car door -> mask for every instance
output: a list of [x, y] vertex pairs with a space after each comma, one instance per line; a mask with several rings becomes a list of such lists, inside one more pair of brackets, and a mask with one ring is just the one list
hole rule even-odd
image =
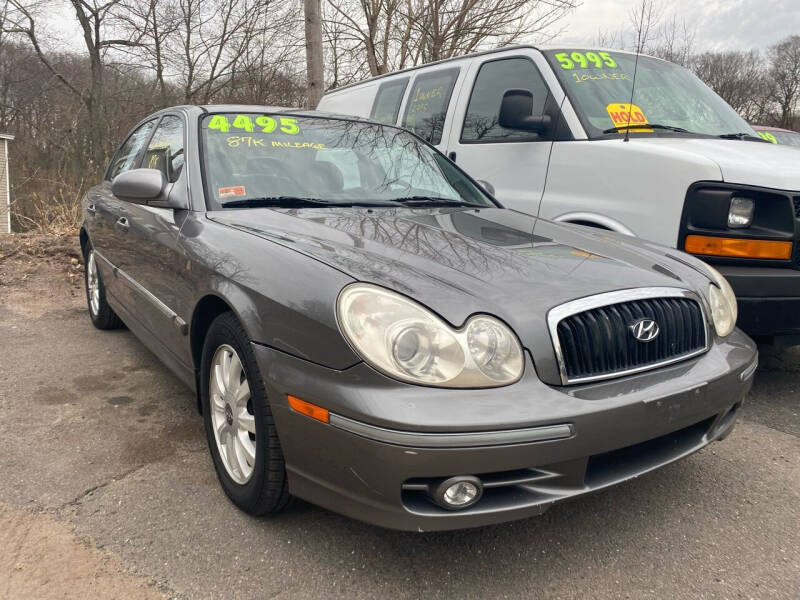
[[[497, 198], [505, 205], [533, 215], [537, 214], [544, 189], [550, 152], [558, 113], [558, 106], [532, 57], [521, 55], [477, 60], [471, 63], [466, 81], [473, 82], [470, 92], [464, 93], [454, 111], [454, 121], [447, 149], [448, 156], [475, 178], [490, 183]], [[503, 94], [510, 89], [524, 89], [533, 93], [533, 117], [550, 113], [553, 124], [545, 134], [504, 128], [499, 123], [499, 114]], [[463, 89], [469, 90], [467, 82]]]
[[138, 166], [155, 125], [155, 120], [151, 120], [137, 127], [126, 139], [115, 154], [107, 170], [103, 181], [88, 192], [86, 206], [87, 216], [86, 225], [92, 245], [100, 258], [99, 265], [107, 292], [119, 299], [120, 293], [116, 279], [113, 275], [113, 268], [118, 267], [121, 260], [122, 246], [120, 242], [125, 230], [121, 226], [124, 222], [125, 203], [114, 196], [111, 190], [111, 182], [117, 175]]
[[[177, 313], [176, 308], [183, 305], [192, 292], [190, 284], [184, 274], [184, 255], [179, 244], [180, 227], [187, 211], [122, 201], [125, 221], [124, 233], [118, 236], [120, 241], [120, 276], [125, 306], [133, 317], [161, 344], [176, 358], [186, 365], [190, 364], [187, 324]], [[162, 170], [168, 182], [167, 193], [182, 193], [176, 188], [186, 185], [184, 169], [185, 126], [182, 115], [168, 114], [161, 118], [143, 153], [140, 167]]]

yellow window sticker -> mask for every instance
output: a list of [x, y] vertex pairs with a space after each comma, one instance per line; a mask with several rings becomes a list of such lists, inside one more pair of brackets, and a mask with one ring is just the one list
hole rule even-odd
[[642, 109], [638, 106], [634, 104], [620, 103], [611, 103], [606, 108], [609, 116], [615, 127], [620, 127], [624, 129], [628, 124], [637, 126], [631, 131], [644, 132], [652, 132], [652, 129], [640, 126], [648, 124], [647, 119]]
[[207, 125], [208, 129], [226, 133], [234, 129], [249, 132], [271, 133], [276, 131], [290, 135], [296, 135], [300, 133], [300, 128], [296, 118], [285, 117], [275, 118], [265, 115], [261, 115], [254, 118], [250, 115], [239, 114], [234, 116], [232, 124], [226, 115], [222, 114], [217, 114], [212, 116]]
[[773, 144], [777, 144], [779, 143], [775, 135], [769, 132], [765, 131], [759, 131], [758, 134], [761, 138], [766, 140], [772, 143]]
[[601, 51], [597, 52], [591, 51], [586, 52], [576, 51], [557, 52], [554, 56], [562, 69], [567, 70], [593, 68], [615, 68], [619, 65], [607, 52]]
[[272, 141], [270, 146], [275, 147], [289, 149], [303, 149], [326, 150], [327, 148], [324, 144], [320, 143], [302, 142], [290, 142]]

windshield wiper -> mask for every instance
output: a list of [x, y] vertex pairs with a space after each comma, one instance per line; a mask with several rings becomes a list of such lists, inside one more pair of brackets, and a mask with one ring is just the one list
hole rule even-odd
[[768, 141], [756, 136], [752, 136], [752, 135], [745, 132], [739, 132], [735, 133], [729, 133], [721, 134], [716, 137], [723, 139], [750, 140], [759, 141], [763, 141], [769, 143]]
[[237, 200], [221, 203], [222, 208], [244, 208], [269, 207], [292, 208], [327, 207], [333, 207], [364, 206], [368, 207], [381, 206], [397, 206], [397, 203], [389, 201], [369, 201], [347, 200], [330, 200], [306, 197], [284, 196], [276, 196], [274, 197], [262, 197]]
[[477, 207], [486, 208], [485, 205], [458, 200], [439, 197], [416, 195], [418, 196], [400, 197], [392, 198], [390, 202], [398, 203], [407, 206], [436, 206], [449, 207], [453, 206], [462, 207]]
[[604, 134], [615, 133], [623, 131], [627, 129], [659, 129], [682, 133], [692, 133], [684, 128], [669, 125], [655, 124], [646, 124], [642, 123], [640, 124], [631, 124], [623, 126], [619, 126], [607, 129], [602, 132]]

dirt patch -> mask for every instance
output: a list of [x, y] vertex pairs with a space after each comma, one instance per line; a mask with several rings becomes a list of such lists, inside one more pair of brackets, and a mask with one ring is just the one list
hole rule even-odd
[[6, 311], [35, 318], [53, 310], [74, 309], [83, 302], [83, 268], [78, 236], [58, 236], [38, 234], [0, 234], [0, 307]]
[[68, 599], [107, 599], [132, 598], [148, 600], [165, 598], [149, 581], [127, 573], [119, 559], [115, 556], [85, 545], [74, 535], [69, 527], [49, 515], [14, 511], [0, 506], [0, 598]]

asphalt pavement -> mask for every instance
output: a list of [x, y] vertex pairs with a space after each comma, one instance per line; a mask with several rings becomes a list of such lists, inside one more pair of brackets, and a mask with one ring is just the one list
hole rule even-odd
[[459, 532], [415, 534], [382, 530], [299, 501], [281, 516], [254, 519], [237, 510], [223, 494], [214, 473], [193, 395], [127, 331], [99, 332], [91, 326], [79, 285], [51, 266], [31, 264], [25, 278], [0, 287], [0, 598], [142, 597], [213, 598], [688, 598], [800, 598], [800, 347], [765, 355], [734, 434], [685, 460], [609, 490], [554, 506], [544, 515], [519, 522]]

